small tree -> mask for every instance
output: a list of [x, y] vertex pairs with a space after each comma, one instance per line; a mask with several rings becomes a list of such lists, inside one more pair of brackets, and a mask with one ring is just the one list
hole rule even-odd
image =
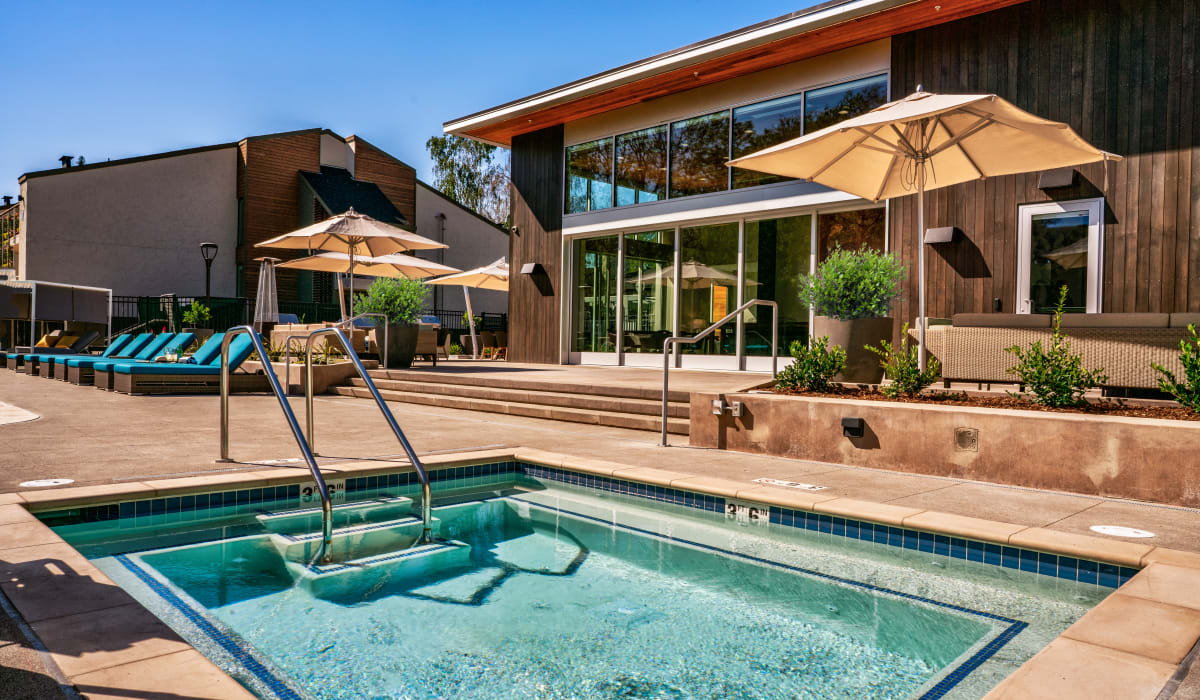
[[802, 278], [799, 294], [802, 303], [815, 307], [816, 314], [839, 320], [886, 317], [890, 313], [892, 303], [900, 296], [900, 286], [905, 274], [905, 268], [894, 255], [867, 248], [852, 251], [835, 248], [818, 267], [815, 275]]
[[353, 310], [356, 315], [364, 313], [378, 313], [387, 315], [389, 324], [405, 325], [415, 323], [424, 309], [429, 288], [422, 280], [398, 278], [377, 278], [368, 289], [366, 294], [357, 295], [354, 301]]
[[1085, 392], [1106, 382], [1107, 378], [1102, 369], [1088, 370], [1083, 367], [1082, 357], [1071, 352], [1070, 339], [1060, 331], [1061, 320], [1069, 288], [1063, 285], [1054, 315], [1052, 336], [1049, 349], [1045, 351], [1040, 340], [1034, 341], [1028, 350], [1014, 345], [1004, 350], [1017, 356], [1018, 364], [1008, 369], [1009, 373], [1016, 375], [1026, 387], [1035, 403], [1053, 407], [1075, 406], [1082, 403]]
[[1180, 341], [1180, 361], [1183, 366], [1185, 374], [1183, 381], [1179, 381], [1173, 373], [1155, 362], [1152, 366], [1161, 375], [1158, 380], [1159, 387], [1163, 392], [1173, 396], [1178, 403], [1200, 413], [1200, 339], [1194, 324], [1189, 324], [1188, 329], [1190, 337]]
[[198, 328], [203, 327], [211, 321], [211, 311], [207, 306], [198, 301], [193, 301], [191, 305], [183, 312], [182, 317], [183, 323], [188, 327]]
[[940, 375], [940, 364], [935, 358], [931, 358], [924, 372], [919, 369], [919, 348], [909, 343], [908, 324], [904, 323], [901, 333], [901, 341], [897, 347], [885, 340], [880, 342], [880, 348], [867, 345], [866, 348], [880, 357], [880, 363], [891, 383], [881, 386], [880, 391], [886, 396], [894, 398], [904, 395], [912, 397], [918, 395], [924, 389], [934, 383]]
[[811, 347], [799, 341], [793, 341], [790, 347], [790, 353], [794, 359], [793, 363], [784, 368], [777, 379], [777, 386], [782, 389], [802, 388], [809, 391], [818, 392], [827, 391], [830, 387], [830, 380], [844, 368], [846, 360], [846, 352], [838, 346], [828, 347], [828, 336], [823, 336], [812, 341]]

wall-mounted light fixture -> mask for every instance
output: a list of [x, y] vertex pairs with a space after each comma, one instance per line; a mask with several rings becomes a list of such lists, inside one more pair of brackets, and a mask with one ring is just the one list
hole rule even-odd
[[859, 417], [843, 417], [841, 421], [843, 432], [843, 436], [849, 438], [862, 438], [865, 433], [865, 420]]
[[1039, 174], [1038, 189], [1045, 189], [1071, 186], [1074, 182], [1076, 172], [1074, 168], [1070, 167], [1044, 171]]
[[955, 231], [955, 227], [939, 227], [926, 229], [924, 240], [925, 243], [930, 244], [951, 243], [954, 239]]

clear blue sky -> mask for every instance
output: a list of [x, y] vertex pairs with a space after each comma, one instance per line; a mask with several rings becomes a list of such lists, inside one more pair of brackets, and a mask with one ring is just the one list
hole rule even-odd
[[323, 126], [343, 135], [358, 134], [416, 167], [421, 178], [432, 175], [423, 142], [445, 121], [625, 63], [811, 5], [813, 0], [736, 2], [725, 0], [690, 0], [665, 3], [629, 2], [318, 2], [47, 2], [0, 2], [0, 81], [6, 95], [0, 114], [0, 194], [15, 194], [20, 173], [57, 167], [60, 154], [81, 155], [93, 162], [237, 140], [244, 136]]

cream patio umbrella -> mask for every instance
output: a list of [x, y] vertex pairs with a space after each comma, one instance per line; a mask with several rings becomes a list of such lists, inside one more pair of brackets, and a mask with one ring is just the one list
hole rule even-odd
[[356, 212], [352, 207], [347, 212], [257, 244], [256, 247], [267, 247], [326, 251], [347, 254], [350, 277], [350, 297], [353, 304], [353, 276], [358, 258], [375, 257], [412, 250], [447, 248], [447, 245]]
[[942, 95], [923, 92], [919, 85], [916, 93], [831, 126], [730, 161], [730, 166], [808, 180], [874, 201], [917, 193], [919, 242], [918, 267], [918, 333], [920, 368], [925, 368], [925, 282], [924, 191], [981, 178], [1072, 166], [1121, 158], [1089, 145], [1066, 124], [1037, 117], [992, 94]]
[[478, 358], [478, 343], [469, 291], [471, 287], [499, 291], [508, 291], [509, 278], [509, 266], [506, 259], [502, 257], [489, 265], [427, 281], [429, 284], [448, 285], [461, 285], [463, 288], [472, 343], [472, 358]]

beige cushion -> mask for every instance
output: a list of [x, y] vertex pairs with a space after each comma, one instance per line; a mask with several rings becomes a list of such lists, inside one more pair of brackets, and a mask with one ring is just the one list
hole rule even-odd
[[1170, 313], [1169, 327], [1174, 328], [1186, 328], [1191, 324], [1195, 324], [1200, 330], [1200, 313]]
[[1081, 314], [1063, 313], [1061, 324], [1061, 328], [1164, 328], [1168, 326], [1169, 315], [1164, 313], [1087, 313]]
[[954, 326], [959, 327], [1029, 328], [1049, 328], [1051, 324], [1051, 319], [1049, 315], [1041, 314], [1014, 314], [992, 313], [962, 313], [953, 315], [952, 321]]

